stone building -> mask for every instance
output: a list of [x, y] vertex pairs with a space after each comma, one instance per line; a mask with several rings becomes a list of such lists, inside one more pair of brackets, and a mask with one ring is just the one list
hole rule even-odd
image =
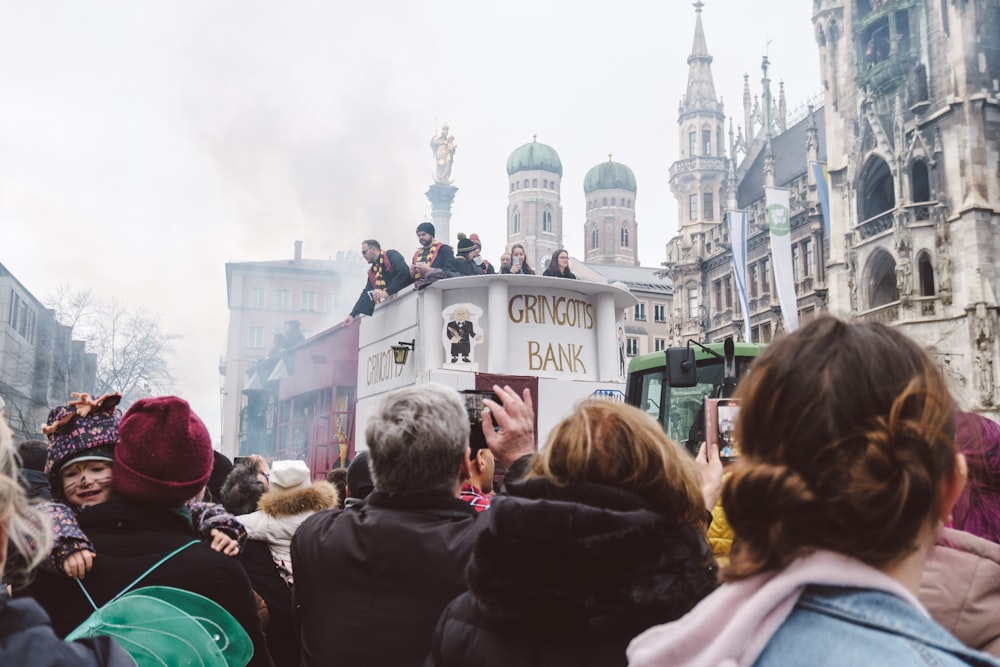
[[510, 155], [507, 162], [509, 189], [507, 216], [507, 249], [514, 244], [523, 244], [529, 266], [539, 274], [544, 270], [553, 252], [563, 246], [563, 216], [560, 191], [563, 169], [559, 156], [553, 148], [537, 141], [537, 136], [533, 141], [517, 148]]
[[276, 359], [300, 341], [344, 319], [351, 309], [364, 281], [366, 263], [358, 254], [342, 252], [336, 260], [303, 259], [302, 242], [296, 240], [293, 259], [247, 262], [230, 262], [226, 264], [227, 301], [230, 313], [225, 351], [220, 360], [222, 407], [222, 452], [229, 457], [254, 453], [248, 424], [251, 418], [274, 419], [275, 415], [249, 414], [249, 397], [271, 378], [262, 369], [274, 369]]
[[42, 438], [41, 427], [45, 425], [49, 410], [56, 405], [66, 403], [71, 397], [71, 392], [93, 393], [96, 384], [97, 360], [95, 353], [87, 353], [85, 342], [73, 339], [72, 327], [58, 324], [53, 310], [46, 307], [0, 263], [0, 393], [6, 404], [6, 417], [18, 440]]
[[828, 260], [830, 308], [859, 318], [892, 322], [927, 346], [950, 378], [963, 407], [997, 415], [997, 304], [1000, 204], [1000, 37], [1000, 4], [986, 1], [814, 0], [813, 22], [821, 59], [821, 78], [825, 94], [827, 160], [831, 181], [832, 238]]

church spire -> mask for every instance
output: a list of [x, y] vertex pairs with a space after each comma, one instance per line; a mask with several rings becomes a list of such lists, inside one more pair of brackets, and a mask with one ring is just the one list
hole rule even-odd
[[682, 106], [685, 113], [707, 109], [714, 110], [718, 103], [716, 96], [711, 69], [712, 57], [708, 51], [701, 16], [704, 3], [699, 0], [693, 3], [696, 14], [696, 20], [694, 38], [691, 53], [688, 58], [689, 72], [686, 94]]

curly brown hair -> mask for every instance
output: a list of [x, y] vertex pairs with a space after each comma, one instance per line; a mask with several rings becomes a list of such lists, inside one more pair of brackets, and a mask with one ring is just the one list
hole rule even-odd
[[783, 566], [813, 548], [843, 553], [876, 567], [892, 562], [916, 549], [921, 531], [937, 513], [941, 502], [939, 482], [954, 471], [953, 417], [954, 405], [940, 371], [916, 343], [896, 329], [877, 323], [848, 323], [826, 315], [772, 344], [758, 359], [736, 393], [743, 403], [735, 432], [744, 457], [723, 490], [723, 506], [735, 535], [730, 564], [722, 578], [734, 580]]

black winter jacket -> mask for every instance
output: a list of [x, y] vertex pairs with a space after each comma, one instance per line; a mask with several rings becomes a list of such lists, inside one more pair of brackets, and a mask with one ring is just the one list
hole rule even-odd
[[316, 513], [299, 527], [292, 540], [298, 622], [301, 626], [303, 665], [365, 665], [369, 667], [404, 667], [421, 665], [429, 650], [434, 624], [449, 601], [465, 590], [464, 572], [481, 523], [471, 505], [451, 496], [392, 496], [375, 491], [364, 502], [343, 510], [327, 510]]
[[451, 603], [439, 619], [427, 665], [443, 667], [545, 665], [626, 665], [625, 647], [635, 635], [651, 626], [679, 618], [716, 587], [716, 562], [702, 532], [653, 510], [635, 495], [615, 488], [590, 484], [576, 484], [560, 487], [538, 477], [507, 485], [508, 496], [495, 497], [490, 510], [482, 515], [486, 525], [478, 538], [468, 572], [468, 591]]
[[0, 665], [30, 665], [34, 667], [132, 667], [135, 663], [115, 641], [108, 637], [100, 637], [72, 642], [62, 641], [52, 630], [48, 617], [42, 608], [33, 600], [27, 598], [14, 600], [0, 600]]
[[[97, 555], [93, 568], [82, 581], [98, 606], [103, 605], [164, 556], [194, 539], [190, 518], [182, 508], [174, 509], [143, 504], [119, 498], [114, 498], [105, 503], [87, 508], [79, 514], [79, 524], [95, 545]], [[254, 645], [254, 655], [250, 663], [254, 667], [271, 665], [247, 574], [238, 560], [213, 551], [208, 545], [201, 543], [190, 547], [172, 557], [139, 583], [137, 587], [152, 585], [172, 586], [201, 594], [215, 601], [232, 614], [248, 633]], [[51, 615], [54, 630], [61, 638], [73, 630], [94, 611], [75, 581], [61, 574], [40, 573], [26, 591]]]

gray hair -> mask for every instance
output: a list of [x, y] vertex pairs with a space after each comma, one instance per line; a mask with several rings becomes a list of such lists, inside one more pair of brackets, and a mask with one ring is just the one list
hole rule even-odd
[[456, 389], [436, 383], [425, 383], [392, 391], [385, 397], [367, 423], [366, 437], [370, 450], [370, 468], [376, 491], [392, 494], [407, 495], [453, 493], [459, 479], [458, 471], [469, 444], [469, 424], [464, 404]]

